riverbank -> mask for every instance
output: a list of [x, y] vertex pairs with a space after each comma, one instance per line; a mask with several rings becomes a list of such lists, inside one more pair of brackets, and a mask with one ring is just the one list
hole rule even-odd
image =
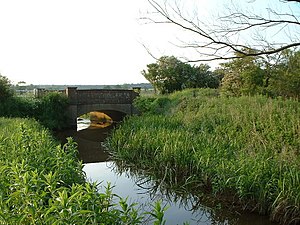
[[[98, 192], [99, 186], [95, 183], [88, 183], [82, 169], [83, 165], [78, 159], [78, 153], [76, 143], [69, 138], [65, 145], [61, 146], [53, 139], [49, 131], [32, 119], [9, 119], [0, 117], [0, 224], [144, 224], [146, 217], [144, 213], [140, 213], [133, 204], [127, 204], [125, 199], [119, 198], [113, 194], [111, 187], [108, 185], [103, 192]], [[152, 217], [147, 214], [148, 221], [153, 221], [160, 225], [163, 220], [163, 211], [157, 206], [153, 206]]]
[[204, 195], [208, 193], [217, 197], [228, 199], [241, 210], [253, 211], [270, 216], [271, 220], [278, 221], [282, 224], [299, 224], [300, 220], [300, 103], [294, 100], [272, 99], [261, 96], [252, 97], [224, 98], [219, 97], [216, 90], [187, 90], [166, 96], [139, 99], [137, 103], [143, 113], [142, 116], [129, 118], [115, 131], [107, 143], [116, 159], [151, 172], [152, 176], [158, 177], [175, 189], [197, 190], [198, 194]]

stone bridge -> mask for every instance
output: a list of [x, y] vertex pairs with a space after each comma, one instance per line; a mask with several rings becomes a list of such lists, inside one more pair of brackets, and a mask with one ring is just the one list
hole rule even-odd
[[110, 89], [99, 89], [81, 90], [77, 90], [77, 87], [69, 87], [64, 91], [69, 100], [69, 104], [68, 113], [70, 121], [69, 122], [70, 126], [77, 126], [77, 118], [82, 115], [94, 111], [100, 111], [105, 113], [111, 117], [115, 122], [116, 111], [125, 115], [129, 115], [136, 114], [137, 112], [133, 105], [133, 100], [140, 94], [132, 90]]

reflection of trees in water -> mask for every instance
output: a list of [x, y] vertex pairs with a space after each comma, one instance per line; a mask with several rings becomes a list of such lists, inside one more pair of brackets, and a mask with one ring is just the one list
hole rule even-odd
[[103, 128], [111, 125], [113, 122], [112, 118], [105, 114], [106, 113], [98, 112], [91, 112], [89, 113], [90, 117], [91, 124], [90, 126], [94, 127]]
[[[140, 189], [139, 195], [147, 194], [152, 202], [155, 202], [163, 199], [166, 203], [162, 207], [166, 206], [169, 203], [174, 202], [178, 203], [179, 207], [191, 212], [197, 220], [196, 223], [199, 224], [226, 225], [228, 224], [233, 225], [240, 224], [237, 217], [238, 212], [230, 212], [230, 208], [223, 208], [221, 202], [215, 200], [211, 194], [205, 193], [191, 187], [189, 187], [182, 181], [177, 180], [176, 185], [165, 176], [161, 177], [149, 170], [142, 170], [130, 165], [130, 166], [121, 161], [116, 161], [111, 165], [111, 169], [118, 175], [125, 174], [125, 176], [133, 180]], [[143, 210], [149, 211], [150, 206], [141, 206]]]
[[80, 122], [88, 120], [89, 121], [89, 125], [88, 128], [91, 129], [105, 128], [109, 126], [117, 125], [118, 124], [124, 119], [126, 115], [125, 113], [113, 110], [104, 110], [100, 111], [95, 111], [89, 112], [80, 116], [80, 117], [76, 120]]

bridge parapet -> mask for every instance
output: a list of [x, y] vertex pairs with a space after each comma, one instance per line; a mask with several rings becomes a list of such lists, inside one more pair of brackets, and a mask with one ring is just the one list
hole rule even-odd
[[68, 87], [65, 91], [65, 93], [69, 99], [69, 112], [68, 112], [70, 120], [70, 125], [76, 125], [77, 121], [76, 122], [77, 117], [81, 115], [92, 111], [111, 110], [119, 111], [125, 113], [129, 115], [135, 114], [137, 112], [132, 105], [133, 101], [140, 94], [133, 90], [113, 89], [99, 89], [79, 90], [75, 87]]
[[76, 87], [68, 87], [66, 90], [66, 95], [68, 96], [70, 104], [132, 104], [133, 100], [138, 96], [140, 94], [132, 90], [128, 90], [108, 89], [95, 89], [83, 90], [79, 90], [78, 91]]
[[108, 90], [102, 89], [104, 90], [78, 90], [77, 93], [77, 103], [80, 104], [96, 104], [94, 103], [101, 104], [132, 104], [134, 98], [138, 96], [138, 94], [137, 93], [130, 90]]

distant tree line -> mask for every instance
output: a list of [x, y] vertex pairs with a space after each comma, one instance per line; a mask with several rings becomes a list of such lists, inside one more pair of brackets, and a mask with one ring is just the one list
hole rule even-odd
[[[298, 98], [300, 97], [300, 51], [288, 49], [276, 54], [265, 56], [251, 56], [241, 57], [239, 53], [235, 53], [237, 57], [219, 65], [213, 72], [207, 64], [193, 65], [181, 61], [173, 56], [164, 56], [160, 58], [154, 63], [148, 64], [146, 69], [141, 72], [144, 77], [150, 82], [156, 91], [162, 94], [171, 93], [178, 90], [182, 90], [188, 88], [219, 88], [221, 93], [226, 96], [235, 96], [261, 94], [267, 95], [273, 97], [280, 96]], [[250, 55], [253, 50], [247, 49], [242, 51], [248, 51]]]
[[30, 91], [35, 89], [40, 88], [48, 90], [64, 90], [68, 87], [77, 87], [77, 88], [82, 90], [89, 89], [131, 89], [134, 87], [139, 87], [146, 90], [147, 89], [153, 89], [152, 85], [149, 83], [134, 83], [128, 84], [130, 83], [121, 84], [97, 85], [98, 84], [90, 85], [43, 85], [39, 85], [27, 84], [24, 82], [18, 82], [17, 84], [13, 85], [11, 85], [11, 89], [12, 89], [16, 92], [21, 92]]

